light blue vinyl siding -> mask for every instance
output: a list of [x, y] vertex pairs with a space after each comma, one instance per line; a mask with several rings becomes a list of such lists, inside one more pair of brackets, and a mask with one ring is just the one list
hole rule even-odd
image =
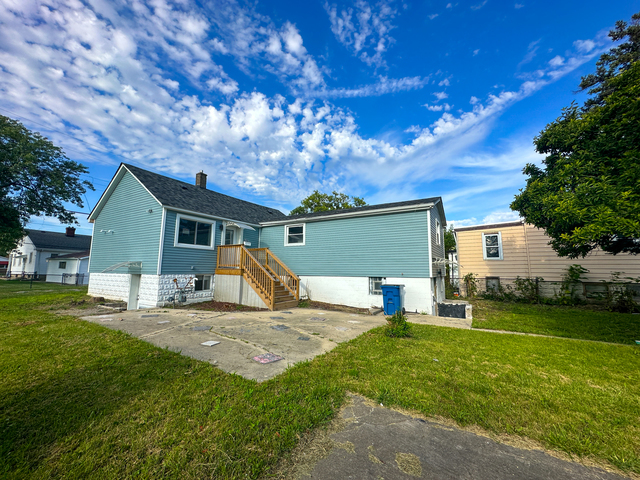
[[[431, 232], [432, 242], [433, 258], [445, 258], [444, 245], [444, 228], [437, 208], [430, 209], [431, 215]], [[436, 219], [440, 224], [440, 244], [437, 243], [436, 230]]]
[[[177, 213], [167, 209], [166, 218], [163, 252], [161, 267], [161, 274], [211, 274], [215, 273], [217, 257], [217, 247], [221, 242], [220, 221], [215, 221], [210, 219], [202, 218], [202, 222], [213, 223], [215, 241], [213, 250], [207, 249], [200, 249], [174, 246]], [[189, 217], [198, 218], [198, 215], [188, 215]]]
[[[157, 274], [157, 269], [160, 235], [162, 219], [162, 207], [129, 172], [125, 172], [123, 176], [95, 220], [92, 244], [90, 266], [90, 273], [99, 273], [111, 266], [121, 262], [133, 261], [142, 263], [141, 274]], [[128, 273], [127, 268], [121, 268], [113, 273]], [[106, 233], [109, 229], [113, 233]]]
[[429, 211], [421, 211], [330, 220], [306, 223], [305, 246], [284, 246], [285, 225], [262, 227], [260, 246], [268, 248], [298, 275], [331, 276], [402, 277], [429, 277], [429, 261], [427, 216]]
[[249, 248], [258, 248], [259, 246], [259, 229], [255, 228], [257, 229], [254, 231], [248, 229], [244, 229], [243, 234], [243, 241], [246, 241], [251, 242], [251, 246], [246, 247]]

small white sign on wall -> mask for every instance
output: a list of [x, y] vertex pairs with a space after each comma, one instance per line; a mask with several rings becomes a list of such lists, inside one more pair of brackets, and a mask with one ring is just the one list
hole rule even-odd
[[251, 242], [249, 241], [244, 241], [244, 246], [250, 247], [251, 246]]

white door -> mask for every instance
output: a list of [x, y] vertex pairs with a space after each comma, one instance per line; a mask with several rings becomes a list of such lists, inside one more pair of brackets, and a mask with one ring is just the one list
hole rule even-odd
[[129, 299], [127, 307], [128, 310], [134, 310], [138, 309], [139, 291], [141, 276], [140, 274], [130, 274], [130, 280]]

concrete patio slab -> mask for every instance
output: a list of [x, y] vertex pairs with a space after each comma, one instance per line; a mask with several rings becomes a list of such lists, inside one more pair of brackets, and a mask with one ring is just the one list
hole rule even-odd
[[[384, 316], [357, 315], [341, 312], [294, 308], [287, 313], [266, 311], [222, 313], [193, 310], [154, 309], [150, 310], [126, 311], [110, 315], [86, 316], [82, 319], [113, 329], [124, 331], [155, 345], [213, 364], [229, 373], [235, 373], [249, 379], [264, 381], [281, 373], [293, 364], [313, 358], [334, 348], [340, 343], [350, 340], [371, 329], [385, 324]], [[284, 358], [280, 361], [266, 364], [255, 363], [253, 357], [270, 352]], [[221, 343], [211, 346], [201, 345], [208, 341], [216, 341]]]

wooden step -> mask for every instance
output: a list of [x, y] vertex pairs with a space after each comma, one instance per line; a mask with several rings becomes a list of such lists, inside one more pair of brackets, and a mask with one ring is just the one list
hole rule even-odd
[[292, 300], [280, 302], [276, 302], [275, 307], [274, 305], [274, 310], [282, 310], [297, 307], [298, 303], [298, 301], [294, 299], [292, 299]]

